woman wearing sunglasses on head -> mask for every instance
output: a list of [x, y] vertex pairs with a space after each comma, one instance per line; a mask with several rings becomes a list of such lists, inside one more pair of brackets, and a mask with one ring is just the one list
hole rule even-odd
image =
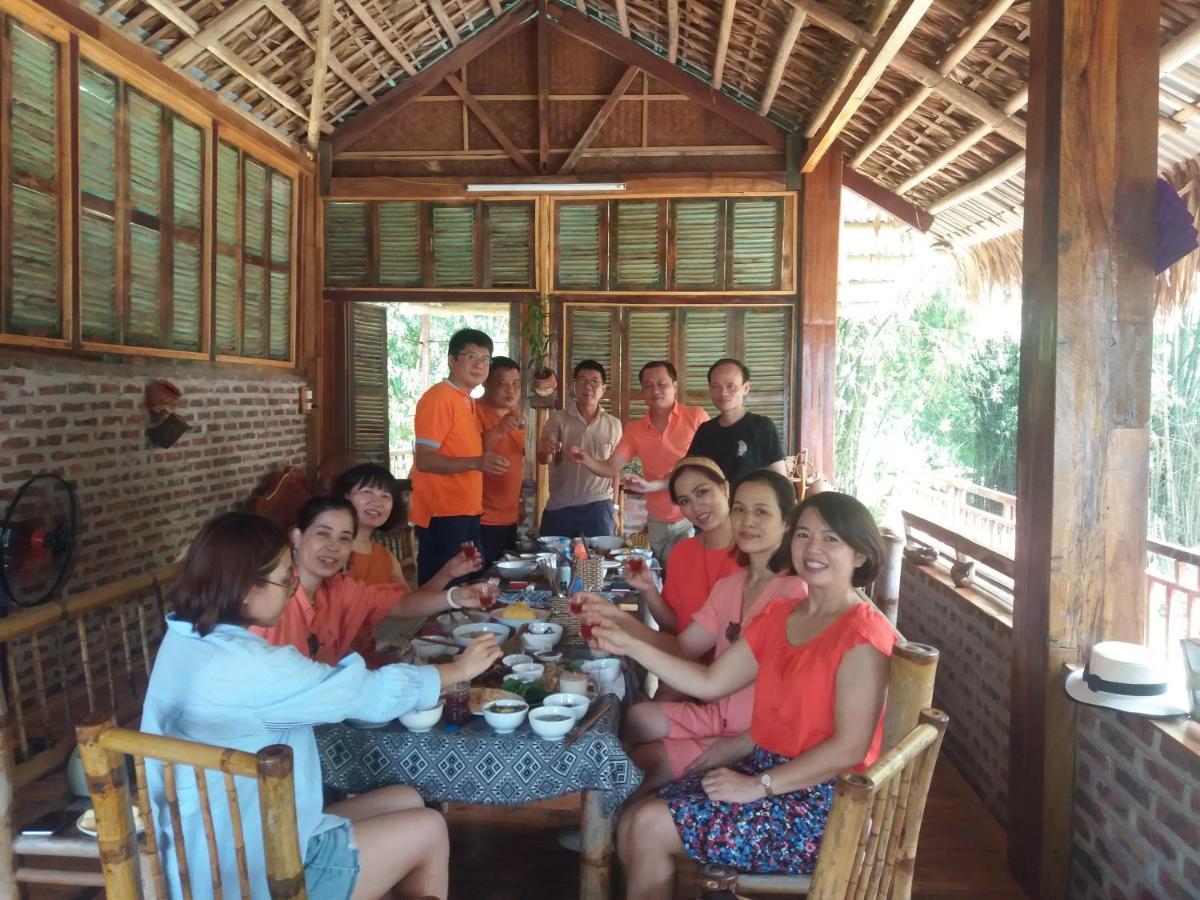
[[[445, 822], [410, 788], [394, 785], [322, 809], [321, 770], [312, 726], [354, 718], [383, 722], [411, 710], [435, 706], [443, 684], [471, 679], [501, 655], [493, 638], [477, 639], [452, 663], [440, 666], [390, 665], [371, 672], [353, 653], [332, 667], [306, 658], [292, 648], [271, 646], [250, 628], [271, 628], [287, 608], [294, 570], [286, 534], [272, 522], [253, 514], [232, 512], [208, 521], [190, 547], [171, 591], [172, 609], [147, 690], [142, 719], [142, 731], [255, 753], [270, 744], [284, 744], [292, 748], [297, 820], [308, 895], [313, 900], [375, 900], [398, 885], [406, 895], [446, 897], [449, 847]], [[236, 835], [230, 805], [217, 800], [203, 810], [193, 770], [177, 766], [175, 789], [183, 834], [176, 834], [161, 767], [148, 760], [147, 777], [160, 854], [173, 897], [184, 896], [174, 843], [181, 840], [188, 851], [190, 896], [204, 899], [214, 896], [205, 827], [209, 815], [219, 843], [229, 846]], [[269, 898], [256, 782], [242, 779], [238, 784], [237, 813], [241, 820], [253, 900]], [[220, 854], [221, 884], [239, 884], [236, 853]], [[225, 796], [224, 775], [208, 772], [208, 797]]]

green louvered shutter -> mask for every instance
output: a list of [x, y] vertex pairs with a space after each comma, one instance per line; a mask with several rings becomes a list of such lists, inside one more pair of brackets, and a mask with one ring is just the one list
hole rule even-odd
[[780, 282], [782, 200], [775, 198], [765, 199], [735, 199], [729, 201], [731, 222], [730, 227], [731, 242], [729, 286], [735, 289], [749, 289], [770, 290], [778, 289]]
[[484, 205], [489, 264], [490, 287], [497, 288], [531, 287], [533, 283], [533, 207], [530, 202], [515, 203], [488, 203]]
[[628, 397], [626, 422], [644, 416], [646, 408], [642, 398], [639, 371], [644, 364], [653, 360], [672, 360], [672, 329], [675, 312], [669, 309], [641, 310], [630, 308], [628, 312], [627, 340], [628, 376]]
[[221, 143], [217, 158], [217, 222], [216, 273], [214, 290], [215, 345], [218, 354], [232, 355], [238, 353], [238, 276], [237, 272], [239, 153], [236, 148]]
[[[604, 366], [610, 383], [617, 377], [617, 366], [619, 355], [619, 336], [618, 309], [614, 307], [588, 307], [570, 307], [568, 314], [568, 367], [564, 374], [564, 381], [568, 380], [578, 363], [586, 359], [595, 360]], [[614, 400], [611, 388], [601, 401], [602, 408], [611, 413]], [[571, 393], [569, 386], [565, 396], [570, 397]]]
[[243, 215], [244, 219], [242, 349], [242, 355], [260, 357], [266, 355], [265, 336], [266, 292], [265, 240], [267, 189], [267, 173], [265, 165], [243, 155], [244, 166]]
[[347, 304], [350, 375], [350, 411], [349, 419], [350, 445], [373, 459], [389, 459], [387, 350], [387, 308], [380, 306], [357, 303]]
[[719, 290], [722, 286], [722, 225], [723, 201], [716, 199], [672, 201], [675, 255], [674, 287], [679, 290]]
[[788, 423], [789, 412], [788, 403], [792, 373], [791, 365], [792, 328], [791, 309], [781, 308], [746, 309], [743, 314], [742, 335], [744, 343], [743, 360], [750, 368], [752, 388], [747, 400], [747, 408], [772, 419], [779, 430], [784, 448], [788, 448], [790, 441]]
[[434, 287], [473, 287], [475, 254], [474, 228], [476, 207], [472, 205], [431, 205], [433, 243]]
[[292, 179], [273, 170], [270, 175], [271, 185], [271, 254], [269, 280], [269, 305], [270, 343], [268, 355], [273, 359], [284, 360], [291, 358], [291, 295], [290, 286], [292, 235], [291, 231], [292, 213]]
[[158, 225], [161, 207], [161, 149], [162, 111], [158, 104], [127, 88], [126, 93], [129, 148], [129, 194], [132, 219], [129, 229], [129, 317], [126, 343], [152, 347], [162, 346], [161, 236]]
[[[10, 108], [0, 113], [10, 115], [10, 144], [11, 290], [6, 331], [50, 337], [62, 337], [59, 217], [57, 193], [57, 88], [58, 46], [10, 21], [11, 99]], [[23, 176], [23, 184], [16, 184], [16, 175]]]
[[330, 201], [325, 203], [325, 283], [331, 286], [346, 285], [363, 286], [368, 281], [367, 203], [359, 201]]
[[117, 175], [116, 170], [118, 83], [114, 78], [83, 62], [80, 67], [79, 103], [80, 185], [82, 196], [81, 223], [81, 276], [80, 280], [82, 311], [81, 332], [83, 340], [115, 343], [119, 338], [119, 322], [116, 293], [116, 226], [114, 220]]
[[557, 265], [556, 285], [560, 290], [598, 290], [603, 289], [601, 259], [601, 205], [597, 203], [579, 204], [558, 204]]
[[171, 347], [175, 349], [197, 351], [201, 349], [201, 236], [203, 191], [203, 132], [180, 116], [173, 116], [172, 129], [173, 161], [173, 212], [174, 218]]
[[611, 231], [615, 238], [609, 241], [615, 244], [615, 278], [612, 285], [613, 290], [661, 290], [663, 286], [663, 256], [661, 218], [661, 204], [657, 201], [619, 201], [614, 203]]
[[704, 406], [712, 415], [716, 412], [712, 407], [707, 380], [707, 370], [716, 360], [730, 355], [728, 348], [730, 310], [724, 309], [708, 310], [698, 309], [683, 309], [680, 314], [682, 318], [681, 328], [684, 344], [684, 358], [680, 373], [681, 381], [680, 400], [686, 404]]
[[378, 202], [379, 268], [379, 281], [381, 285], [414, 287], [422, 285], [420, 218], [420, 203], [402, 202]]

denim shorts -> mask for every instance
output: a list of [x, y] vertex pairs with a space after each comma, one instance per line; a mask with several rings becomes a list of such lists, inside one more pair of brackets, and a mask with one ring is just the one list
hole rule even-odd
[[347, 820], [334, 827], [312, 836], [307, 843], [304, 863], [307, 892], [310, 900], [350, 900], [360, 869], [358, 849], [354, 841], [352, 824]]

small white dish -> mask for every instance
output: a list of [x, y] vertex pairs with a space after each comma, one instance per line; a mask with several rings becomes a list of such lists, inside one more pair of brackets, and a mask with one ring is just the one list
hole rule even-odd
[[454, 656], [461, 652], [461, 648], [449, 646], [442, 642], [425, 640], [419, 637], [411, 638], [410, 644], [419, 659], [429, 659], [447, 655]]
[[527, 651], [548, 651], [555, 647], [563, 635], [563, 627], [560, 623], [548, 622], [536, 622], [530, 624], [521, 634], [522, 647]]
[[557, 650], [548, 650], [544, 651], [533, 651], [534, 660], [543, 664], [553, 663], [557, 663], [561, 661], [563, 657], [562, 652]]
[[529, 664], [534, 662], [533, 658], [527, 654], [519, 653], [515, 653], [504, 656], [501, 661], [504, 666], [511, 669], [516, 665], [523, 664]]
[[561, 740], [575, 725], [577, 720], [573, 708], [553, 705], [544, 705], [529, 712], [528, 717], [531, 729], [540, 737], [549, 741]]
[[479, 610], [465, 609], [446, 612], [437, 616], [436, 620], [446, 633], [451, 633], [455, 627], [476, 622], [491, 621], [489, 615]]
[[499, 734], [509, 734], [516, 730], [525, 719], [529, 709], [528, 704], [522, 701], [501, 699], [489, 702], [483, 708], [483, 715], [487, 723]]
[[591, 701], [586, 695], [574, 693], [556, 693], [547, 696], [543, 702], [543, 706], [559, 706], [569, 708], [574, 714], [577, 721], [582, 719], [587, 712]]
[[452, 632], [455, 641], [464, 647], [468, 645], [472, 639], [484, 633], [492, 633], [499, 643], [503, 643], [509, 636], [511, 629], [506, 625], [494, 622], [475, 622], [455, 627]]
[[[76, 820], [76, 828], [84, 834], [93, 837], [97, 837], [97, 826], [94, 808], [88, 808]], [[139, 808], [135, 805], [132, 810], [134, 825], [136, 830], [139, 834], [144, 831], [144, 823]]]
[[529, 662], [518, 664], [512, 667], [512, 674], [519, 680], [524, 683], [532, 683], [543, 676], [545, 669], [545, 664]]
[[444, 704], [439, 702], [436, 706], [425, 710], [413, 710], [400, 716], [399, 721], [410, 732], [419, 734], [429, 732], [441, 718]]
[[613, 536], [601, 536], [586, 538], [585, 541], [588, 547], [607, 552], [621, 549], [625, 544], [625, 540], [623, 536]]
[[532, 573], [536, 567], [536, 562], [531, 560], [522, 560], [504, 560], [500, 561], [495, 564], [497, 571], [504, 577], [508, 579], [524, 578]]
[[601, 659], [595, 659], [582, 663], [581, 669], [595, 685], [598, 694], [615, 691], [616, 685], [621, 673], [621, 661], [613, 656]]

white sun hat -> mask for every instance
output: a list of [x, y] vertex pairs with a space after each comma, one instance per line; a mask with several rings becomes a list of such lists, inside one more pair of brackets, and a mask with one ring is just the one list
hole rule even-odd
[[1149, 717], [1166, 717], [1186, 714], [1188, 710], [1186, 691], [1181, 679], [1172, 679], [1165, 660], [1155, 655], [1145, 646], [1125, 642], [1107, 641], [1093, 645], [1087, 666], [1068, 674], [1065, 684], [1067, 695], [1080, 702]]

